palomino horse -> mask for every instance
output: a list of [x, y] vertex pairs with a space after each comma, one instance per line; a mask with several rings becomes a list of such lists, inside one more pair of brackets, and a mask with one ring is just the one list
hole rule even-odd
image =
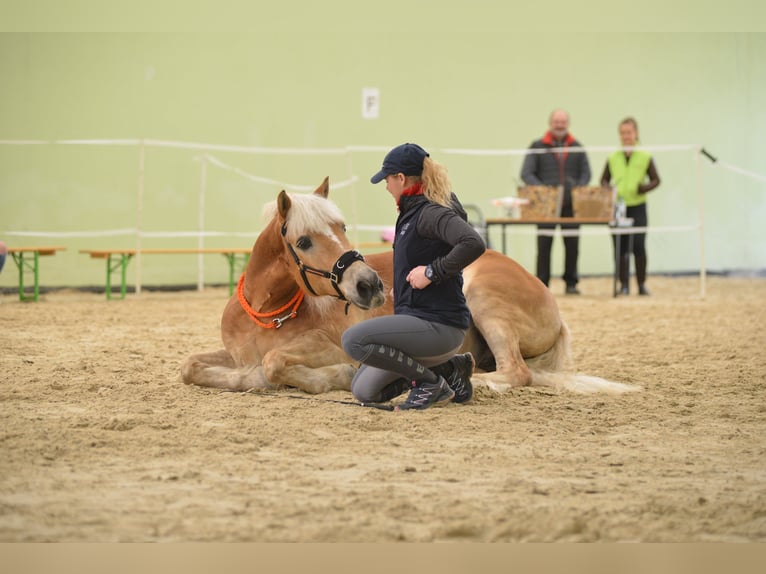
[[[356, 367], [340, 346], [341, 335], [348, 326], [367, 318], [391, 313], [392, 252], [368, 255], [365, 259], [351, 248], [340, 211], [328, 198], [328, 178], [311, 194], [290, 195], [280, 191], [276, 203], [263, 210], [271, 218], [255, 242], [245, 273], [224, 311], [221, 325], [224, 350], [191, 356], [181, 367], [184, 383], [235, 391], [262, 390], [286, 386], [312, 393], [321, 393], [336, 389], [349, 390]], [[499, 252], [488, 250], [464, 271], [464, 293], [473, 318], [462, 350], [472, 352], [478, 366], [472, 382], [499, 391], [530, 384], [584, 391], [625, 392], [633, 387], [571, 372], [569, 331], [548, 288], [513, 260]]]

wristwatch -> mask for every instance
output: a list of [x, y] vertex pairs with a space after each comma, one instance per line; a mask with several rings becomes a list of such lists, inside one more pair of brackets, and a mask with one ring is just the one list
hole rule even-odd
[[425, 276], [429, 281], [434, 282], [435, 277], [434, 274], [434, 270], [431, 264], [427, 265], [424, 272]]

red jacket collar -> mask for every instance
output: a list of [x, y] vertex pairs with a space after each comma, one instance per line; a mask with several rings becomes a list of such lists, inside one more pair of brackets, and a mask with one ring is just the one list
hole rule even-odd
[[[548, 130], [542, 139], [542, 143], [549, 145], [555, 145], [555, 139], [552, 133]], [[571, 146], [575, 141], [574, 137], [569, 133], [567, 133], [564, 143], [565, 146]]]
[[398, 202], [397, 203], [397, 207], [401, 198], [401, 197], [410, 196], [422, 195], [422, 182], [418, 182], [409, 187], [404, 189], [401, 194]]

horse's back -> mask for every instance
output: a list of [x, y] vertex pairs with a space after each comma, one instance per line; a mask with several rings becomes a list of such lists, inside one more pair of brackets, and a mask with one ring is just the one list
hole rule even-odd
[[497, 330], [501, 331], [510, 344], [516, 341], [524, 357], [532, 357], [546, 351], [554, 344], [560, 333], [562, 322], [555, 299], [550, 291], [543, 283], [514, 260], [494, 250], [487, 250], [482, 256], [464, 270], [464, 293], [475, 324], [486, 337], [491, 329], [497, 337]]
[[530, 305], [548, 307], [555, 304], [555, 300], [549, 290], [541, 281], [513, 259], [497, 251], [488, 249], [484, 254], [464, 270], [464, 292], [468, 293], [473, 289], [480, 289], [490, 296], [512, 297], [519, 305], [526, 306]]
[[[470, 310], [473, 316], [494, 316], [505, 321], [510, 321], [514, 328], [524, 329], [525, 325], [535, 332], [543, 331], [557, 334], [561, 326], [560, 316], [555, 299], [550, 291], [541, 281], [513, 259], [497, 251], [489, 249], [463, 271], [464, 283], [464, 292]], [[387, 291], [392, 287], [393, 257], [392, 252], [384, 252], [365, 256], [366, 262], [379, 273]]]

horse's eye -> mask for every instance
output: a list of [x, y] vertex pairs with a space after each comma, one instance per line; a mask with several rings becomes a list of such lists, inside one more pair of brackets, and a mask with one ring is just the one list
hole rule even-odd
[[345, 234], [347, 231], [347, 227], [345, 223], [342, 225], [342, 229]]
[[310, 248], [311, 248], [312, 244], [311, 239], [307, 236], [302, 236], [297, 240], [296, 245], [296, 247], [302, 250], [306, 250]]

